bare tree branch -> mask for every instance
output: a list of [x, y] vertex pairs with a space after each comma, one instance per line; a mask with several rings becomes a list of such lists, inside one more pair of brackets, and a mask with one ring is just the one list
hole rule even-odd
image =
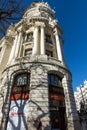
[[5, 33], [7, 29], [11, 23], [18, 22], [19, 20], [22, 16], [24, 12], [24, 5], [23, 1], [19, 0], [0, 0], [0, 37], [5, 34]]

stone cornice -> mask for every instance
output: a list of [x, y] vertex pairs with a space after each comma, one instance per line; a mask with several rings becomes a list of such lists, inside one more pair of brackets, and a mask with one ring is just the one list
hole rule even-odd
[[[27, 57], [17, 58], [15, 64], [13, 64], [9, 66], [5, 67], [7, 68], [1, 73], [3, 73], [8, 69], [16, 66], [20, 66], [19, 65], [21, 61], [25, 66], [26, 64], [39, 63], [48, 65], [52, 65], [57, 66], [63, 69], [69, 73], [71, 75], [72, 75], [70, 71], [66, 65], [62, 65], [61, 62], [53, 58], [51, 60], [50, 58], [46, 56], [45, 58], [41, 58], [41, 56], [37, 56], [35, 57], [36, 56], [32, 57], [29, 59], [29, 57]], [[26, 58], [27, 58], [27, 59], [26, 60]], [[42, 60], [41, 61], [41, 59], [42, 59]]]
[[32, 21], [34, 22], [37, 21], [48, 23], [49, 23], [49, 19], [42, 17], [32, 17], [31, 20]]
[[44, 22], [37, 22], [39, 21], [35, 22], [35, 26], [45, 27], [45, 26]]

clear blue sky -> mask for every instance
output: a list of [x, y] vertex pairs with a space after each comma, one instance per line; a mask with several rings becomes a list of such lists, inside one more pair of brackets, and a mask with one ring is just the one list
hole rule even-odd
[[[86, 81], [87, 77], [87, 53], [86, 55], [87, 47], [87, 0], [43, 0], [44, 2], [48, 2], [53, 9], [55, 8], [56, 13], [55, 15], [64, 31], [63, 37], [65, 42], [64, 45], [64, 52], [66, 61], [72, 73], [72, 84], [75, 92], [77, 85], [78, 87], [81, 83], [82, 85], [85, 79]], [[26, 7], [29, 7], [27, 6], [35, 0], [25, 0]]]
[[[72, 84], [75, 92], [77, 86], [81, 85], [87, 78], [87, 69], [86, 71], [87, 65], [87, 56], [86, 52], [87, 48], [87, 0], [43, 0], [45, 2], [48, 2], [52, 9], [55, 9], [56, 14], [55, 15], [55, 16], [58, 20], [60, 24], [60, 25], [64, 31], [63, 38], [65, 42], [64, 43], [64, 51], [66, 62], [68, 65], [71, 71], [72, 75]], [[23, 0], [24, 4], [24, 7], [27, 8], [31, 3], [35, 1], [36, 0]], [[43, 1], [41, 0], [39, 0], [39, 1]]]

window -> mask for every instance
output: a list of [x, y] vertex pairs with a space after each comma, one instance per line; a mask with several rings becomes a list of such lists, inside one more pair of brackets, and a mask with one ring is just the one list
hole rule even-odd
[[29, 98], [29, 83], [30, 75], [27, 73], [23, 73], [16, 75], [14, 78], [13, 86], [12, 89], [10, 99], [13, 100], [25, 100]]
[[26, 73], [22, 73], [24, 74], [20, 74], [16, 76], [14, 82], [14, 86], [22, 86], [30, 84], [29, 83], [29, 75]]
[[46, 34], [45, 37], [45, 41], [48, 43], [52, 44], [52, 42], [51, 35]]
[[53, 52], [51, 51], [46, 50], [46, 55], [50, 57], [53, 57]]
[[[62, 85], [62, 79], [58, 76], [54, 74], [49, 74], [48, 77], [49, 93], [49, 101], [52, 106], [52, 103], [55, 108], [55, 106], [59, 106], [63, 105], [64, 101], [64, 91]], [[54, 102], [55, 102], [55, 103], [54, 104]]]
[[64, 92], [63, 93], [63, 88], [61, 87], [53, 86], [53, 88], [50, 84], [50, 88], [49, 92], [55, 94], [59, 93], [57, 94], [63, 94]]
[[25, 52], [24, 56], [25, 55], [26, 56], [30, 56], [32, 54], [32, 50], [30, 49], [26, 49]]
[[[6, 124], [7, 122], [6, 126], [7, 124], [7, 129], [5, 130], [10, 130], [15, 129], [13, 130], [18, 130], [22, 128], [24, 128], [21, 130], [25, 130], [26, 129], [25, 124], [27, 125], [28, 116], [26, 116], [26, 114], [28, 115], [29, 113], [28, 108], [29, 110], [29, 93], [30, 95], [29, 91], [30, 93], [29, 86], [29, 80], [30, 76], [29, 73], [25, 72], [23, 73], [21, 73], [14, 76], [12, 90], [11, 88], [10, 100], [10, 104], [8, 114], [8, 118]], [[20, 127], [21, 126], [23, 127]]]
[[62, 78], [58, 76], [55, 74], [49, 74], [48, 77], [49, 93], [49, 104], [50, 112], [50, 116], [51, 130], [55, 129], [55, 130], [57, 129], [66, 130], [66, 126], [65, 121], [66, 123], [65, 118], [65, 102], [64, 91], [62, 85]]
[[26, 42], [32, 42], [33, 40], [33, 33], [29, 33], [28, 35], [27, 33]]
[[50, 74], [48, 78], [48, 81], [50, 85], [58, 86], [61, 87], [62, 85], [62, 79], [56, 75]]
[[61, 106], [65, 106], [64, 101], [58, 100], [59, 101], [55, 100], [51, 100], [49, 105], [52, 111], [53, 109], [56, 110], [58, 109], [58, 106], [63, 107]]

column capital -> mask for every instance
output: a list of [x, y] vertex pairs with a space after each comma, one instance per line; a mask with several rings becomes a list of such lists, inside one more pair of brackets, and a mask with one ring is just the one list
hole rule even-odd
[[45, 26], [44, 22], [35, 22], [35, 26], [45, 27]]
[[56, 27], [53, 29], [53, 34], [56, 35], [58, 35], [58, 31]]
[[53, 27], [57, 26], [58, 22], [58, 20], [54, 19], [55, 20], [51, 20], [51, 22], [50, 22]]
[[18, 33], [22, 33], [23, 29], [22, 27], [20, 28], [18, 28], [17, 31]]

